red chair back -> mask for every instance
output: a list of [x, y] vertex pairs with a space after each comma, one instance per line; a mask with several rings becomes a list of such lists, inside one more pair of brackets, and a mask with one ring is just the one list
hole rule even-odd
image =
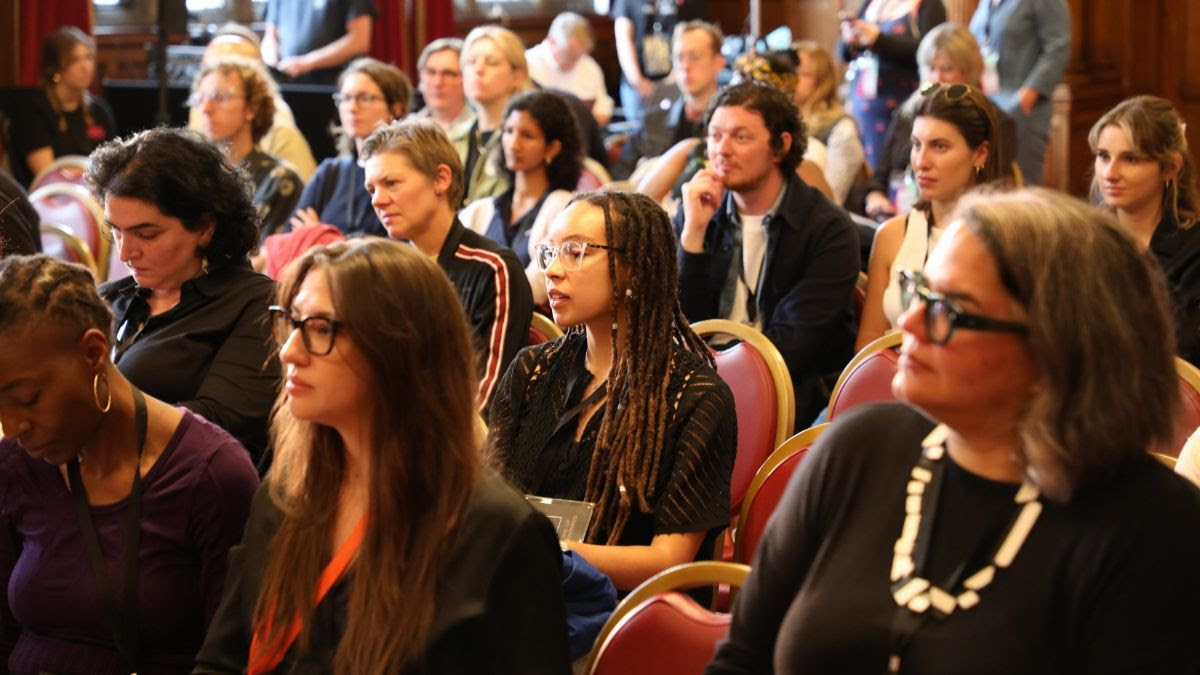
[[897, 350], [901, 340], [899, 332], [883, 336], [865, 347], [851, 361], [842, 372], [831, 396], [827, 416], [830, 421], [845, 411], [866, 403], [896, 400], [891, 387], [892, 380], [898, 369], [899, 354]]
[[107, 280], [107, 263], [109, 256], [109, 242], [102, 228], [104, 217], [103, 211], [87, 189], [67, 182], [47, 185], [32, 192], [28, 198], [44, 223], [54, 223], [65, 228], [80, 241], [85, 244], [98, 265], [99, 281]]
[[671, 673], [677, 675], [701, 675], [714, 653], [717, 642], [729, 632], [730, 614], [714, 614], [699, 606], [691, 597], [675, 591], [668, 591], [645, 600], [626, 615], [610, 637], [591, 671], [593, 675], [630, 675]]
[[85, 266], [95, 275], [99, 276], [95, 260], [86, 246], [65, 227], [54, 223], [43, 222], [40, 227], [40, 237], [43, 253], [60, 260]]
[[612, 181], [611, 175], [601, 164], [592, 158], [588, 157], [583, 157], [582, 170], [579, 182], [577, 183], [576, 192], [585, 192], [598, 190]]
[[715, 353], [717, 372], [730, 388], [735, 402], [737, 422], [737, 449], [731, 482], [731, 505], [736, 513], [758, 468], [774, 449], [777, 418], [776, 393], [770, 371], [760, 353], [744, 341]]
[[786, 441], [765, 461], [754, 478], [741, 511], [734, 541], [734, 561], [749, 565], [770, 517], [779, 503], [792, 476], [809, 449], [828, 425], [822, 424], [801, 432]]
[[88, 185], [84, 177], [87, 167], [88, 158], [80, 156], [66, 156], [56, 160], [42, 171], [31, 183], [28, 191], [32, 192], [47, 185], [67, 183], [88, 189]]

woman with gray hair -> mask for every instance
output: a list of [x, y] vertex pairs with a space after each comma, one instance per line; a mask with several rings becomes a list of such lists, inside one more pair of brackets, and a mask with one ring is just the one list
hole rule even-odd
[[922, 273], [903, 272], [904, 340], [893, 390], [906, 402], [860, 407], [835, 423], [809, 452], [777, 509], [755, 554], [752, 572], [736, 603], [731, 631], [707, 673], [790, 672], [894, 673], [989, 672], [1051, 673], [1196, 672], [1200, 664], [1194, 621], [1180, 620], [1180, 612], [1200, 605], [1200, 539], [1186, 534], [1200, 529], [1200, 492], [1147, 453], [1171, 441], [1178, 395], [1165, 293], [1157, 270], [1112, 218], [1066, 196], [1041, 190], [967, 198]]

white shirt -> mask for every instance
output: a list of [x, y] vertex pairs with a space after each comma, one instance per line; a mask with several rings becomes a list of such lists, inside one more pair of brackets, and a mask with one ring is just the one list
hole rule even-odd
[[761, 329], [761, 317], [756, 317], [755, 322], [750, 322], [747, 307], [750, 294], [757, 291], [765, 255], [767, 237], [764, 225], [765, 215], [751, 216], [741, 214], [740, 219], [742, 231], [742, 253], [743, 277], [739, 278], [733, 306], [729, 320], [752, 325]]
[[584, 54], [570, 71], [561, 71], [547, 43], [544, 41], [525, 51], [529, 77], [542, 87], [566, 91], [586, 102], [591, 101], [593, 115], [598, 118], [612, 117], [614, 102], [608, 95], [603, 72], [597, 62], [589, 55]]

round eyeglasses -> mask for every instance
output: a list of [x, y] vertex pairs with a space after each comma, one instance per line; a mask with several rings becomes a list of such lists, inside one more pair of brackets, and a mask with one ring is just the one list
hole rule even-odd
[[271, 317], [273, 336], [280, 350], [298, 329], [305, 348], [312, 356], [323, 356], [331, 353], [340, 322], [325, 316], [306, 316], [302, 318], [294, 318], [290, 310], [281, 306], [269, 306], [269, 312]]
[[900, 303], [903, 311], [907, 311], [916, 299], [925, 303], [925, 331], [930, 342], [943, 346], [948, 343], [957, 328], [981, 331], [1009, 332], [1024, 335], [1028, 333], [1028, 326], [1025, 324], [987, 317], [962, 311], [955, 301], [929, 289], [922, 274], [907, 270], [900, 270], [899, 277]]
[[567, 271], [575, 271], [580, 269], [587, 254], [588, 249], [599, 249], [620, 252], [625, 252], [622, 248], [587, 242], [569, 240], [563, 242], [557, 246], [549, 243], [540, 243], [535, 246], [535, 255], [538, 266], [542, 271], [547, 270], [557, 259]]

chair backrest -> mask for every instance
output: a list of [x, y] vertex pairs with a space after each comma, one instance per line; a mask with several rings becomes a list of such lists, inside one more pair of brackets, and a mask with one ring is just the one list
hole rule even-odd
[[1175, 427], [1175, 440], [1170, 447], [1162, 449], [1162, 453], [1173, 458], [1178, 456], [1188, 438], [1200, 425], [1200, 370], [1188, 362], [1176, 356], [1175, 361], [1180, 387], [1181, 403], [1177, 416]]
[[582, 161], [583, 165], [581, 176], [576, 188], [576, 192], [583, 192], [599, 190], [599, 189], [612, 181], [610, 173], [597, 161], [593, 158], [585, 156]]
[[632, 591], [617, 607], [600, 632], [590, 658], [589, 675], [646, 675], [668, 673], [679, 675], [700, 675], [712, 657], [717, 643], [728, 632], [730, 614], [713, 614], [677, 590], [722, 584], [740, 588], [749, 572], [749, 566], [732, 563], [702, 561], [673, 567], [651, 578]]
[[529, 331], [529, 345], [534, 345], [539, 344], [553, 340], [563, 335], [563, 331], [553, 320], [539, 312], [532, 313], [531, 325]]
[[40, 237], [42, 245], [43, 253], [52, 257], [69, 262], [83, 265], [88, 268], [99, 281], [99, 272], [96, 261], [88, 245], [73, 234], [70, 229], [58, 224], [43, 221], [40, 226]]
[[831, 394], [827, 419], [832, 420], [839, 414], [864, 403], [895, 400], [891, 387], [892, 380], [898, 369], [898, 348], [902, 340], [902, 333], [897, 331], [883, 336], [865, 346], [844, 368]]
[[734, 534], [734, 561], [749, 564], [768, 521], [782, 497], [793, 473], [809, 449], [829, 424], [824, 423], [805, 430], [790, 438], [777, 448], [758, 470], [743, 502], [738, 524]]
[[795, 414], [794, 391], [790, 375], [779, 351], [762, 333], [746, 325], [725, 320], [715, 319], [694, 323], [692, 329], [703, 338], [716, 335], [728, 335], [740, 340], [735, 345], [714, 352], [718, 373], [731, 389], [735, 403], [738, 428], [737, 450], [731, 483], [731, 506], [736, 514], [758, 467], [792, 432]]
[[29, 191], [32, 192], [44, 186], [53, 184], [62, 183], [77, 185], [86, 189], [88, 187], [84, 176], [89, 166], [90, 160], [87, 156], [77, 155], [65, 155], [55, 159], [40, 171], [30, 184]]
[[110, 243], [107, 235], [102, 229], [104, 218], [103, 210], [87, 189], [71, 183], [52, 183], [33, 191], [29, 196], [29, 200], [43, 222], [56, 224], [64, 227], [78, 239], [86, 245], [95, 262], [94, 268], [97, 273], [97, 280], [102, 282], [108, 279], [108, 263], [110, 252]]

